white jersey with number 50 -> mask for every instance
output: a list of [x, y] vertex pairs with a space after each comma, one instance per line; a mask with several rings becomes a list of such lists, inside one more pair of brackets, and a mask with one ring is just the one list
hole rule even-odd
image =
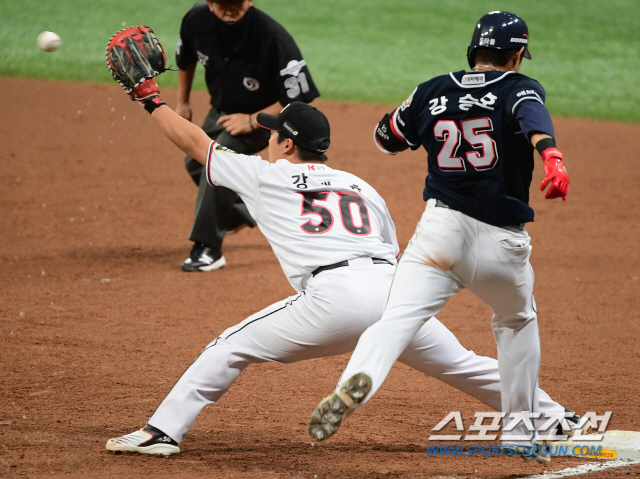
[[316, 163], [292, 163], [283, 159], [270, 163], [257, 156], [237, 154], [214, 142], [210, 145], [206, 168], [208, 182], [213, 185], [226, 187], [238, 193], [272, 247], [288, 279], [297, 292], [304, 289], [312, 272], [319, 267], [361, 257], [379, 258], [395, 264], [399, 252], [394, 225], [385, 203], [375, 189], [357, 176]]

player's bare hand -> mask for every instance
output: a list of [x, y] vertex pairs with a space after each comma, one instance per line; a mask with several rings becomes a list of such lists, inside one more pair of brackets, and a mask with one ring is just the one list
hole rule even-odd
[[570, 181], [562, 160], [563, 156], [561, 152], [555, 148], [547, 148], [541, 154], [544, 164], [545, 172], [545, 176], [539, 188], [542, 192], [550, 183], [550, 186], [545, 195], [545, 199], [552, 199], [560, 197], [565, 201], [567, 196]]
[[235, 136], [250, 133], [254, 130], [249, 121], [250, 115], [243, 113], [238, 113], [234, 114], [224, 115], [217, 120], [217, 125], [222, 125], [231, 136]]
[[175, 111], [178, 115], [187, 120], [190, 121], [192, 120], [192, 111], [191, 107], [189, 103], [178, 103], [175, 109]]

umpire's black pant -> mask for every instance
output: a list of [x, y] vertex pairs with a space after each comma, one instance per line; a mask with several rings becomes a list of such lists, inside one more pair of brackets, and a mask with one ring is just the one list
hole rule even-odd
[[[198, 187], [194, 219], [189, 239], [197, 243], [205, 244], [221, 254], [222, 244], [225, 234], [244, 224], [254, 227], [256, 223], [249, 213], [245, 204], [236, 193], [224, 187], [208, 185], [203, 166], [191, 157], [186, 155], [185, 160], [186, 169]], [[270, 134], [269, 130], [261, 128], [245, 135], [232, 136], [220, 125], [215, 125], [218, 118], [224, 114], [212, 107], [202, 125], [203, 131], [220, 144], [236, 152], [246, 154], [254, 154], [267, 147]]]

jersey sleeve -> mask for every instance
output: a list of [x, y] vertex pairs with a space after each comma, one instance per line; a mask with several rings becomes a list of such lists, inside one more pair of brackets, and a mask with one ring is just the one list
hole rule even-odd
[[320, 94], [314, 82], [307, 65], [299, 49], [291, 35], [282, 27], [278, 32], [274, 39], [275, 44], [272, 49], [276, 55], [273, 65], [275, 69], [272, 73], [276, 79], [279, 90], [279, 100], [282, 105], [286, 105], [293, 101], [299, 101], [307, 103], [320, 96]]
[[209, 147], [206, 165], [206, 176], [208, 183], [214, 186], [223, 186], [230, 189], [239, 194], [248, 207], [250, 213], [254, 216], [256, 199], [261, 175], [268, 169], [270, 163], [257, 156], [251, 156], [236, 153], [212, 141]]
[[197, 53], [191, 42], [189, 26], [188, 27], [191, 11], [184, 16], [181, 24], [180, 33], [176, 49], [176, 64], [180, 70], [184, 70], [191, 64], [197, 60]]
[[416, 126], [417, 125], [416, 116], [417, 107], [415, 103], [415, 98], [420, 87], [417, 87], [405, 101], [395, 111], [391, 117], [391, 129], [395, 136], [404, 141], [413, 149], [417, 149], [420, 145], [420, 141]]
[[518, 80], [513, 83], [509, 89], [506, 100], [506, 106], [508, 111], [515, 116], [519, 107], [525, 102], [534, 101], [544, 105], [545, 101], [545, 91], [541, 84], [530, 78], [520, 75]]
[[553, 124], [549, 113], [545, 106], [537, 102], [529, 101], [530, 102], [525, 102], [517, 108], [516, 118], [526, 138], [530, 138], [530, 134], [533, 132], [538, 132], [547, 134], [555, 138]]
[[507, 110], [519, 124], [527, 140], [532, 132], [539, 132], [548, 134], [554, 137], [554, 131], [552, 121], [547, 109], [544, 105], [546, 96], [544, 89], [540, 83], [528, 77], [522, 76], [510, 89], [507, 95], [506, 102]]

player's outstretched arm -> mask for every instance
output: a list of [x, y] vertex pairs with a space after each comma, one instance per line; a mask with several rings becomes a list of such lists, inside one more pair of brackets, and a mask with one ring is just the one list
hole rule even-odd
[[544, 164], [545, 172], [545, 176], [539, 188], [542, 192], [550, 183], [550, 186], [545, 195], [545, 199], [552, 199], [560, 197], [565, 201], [567, 196], [570, 181], [566, 170], [563, 164], [563, 155], [556, 147], [555, 140], [550, 136], [545, 134], [535, 133], [531, 135], [531, 142], [540, 154]]
[[207, 154], [211, 140], [203, 130], [194, 124], [180, 116], [165, 104], [161, 105], [152, 110], [152, 118], [158, 125], [166, 137], [187, 154], [203, 165], [206, 164]]
[[[201, 129], [169, 108], [159, 97], [159, 90], [154, 77], [165, 71], [166, 53], [150, 28], [145, 26], [137, 26], [124, 29], [114, 35], [108, 43], [106, 51], [106, 60], [112, 76], [123, 88], [133, 101], [139, 101], [151, 115], [167, 138], [200, 163], [205, 164], [208, 150], [211, 140]], [[192, 81], [192, 74], [195, 70], [195, 63], [192, 69], [188, 71], [186, 80]], [[183, 91], [183, 100], [188, 92]]]

